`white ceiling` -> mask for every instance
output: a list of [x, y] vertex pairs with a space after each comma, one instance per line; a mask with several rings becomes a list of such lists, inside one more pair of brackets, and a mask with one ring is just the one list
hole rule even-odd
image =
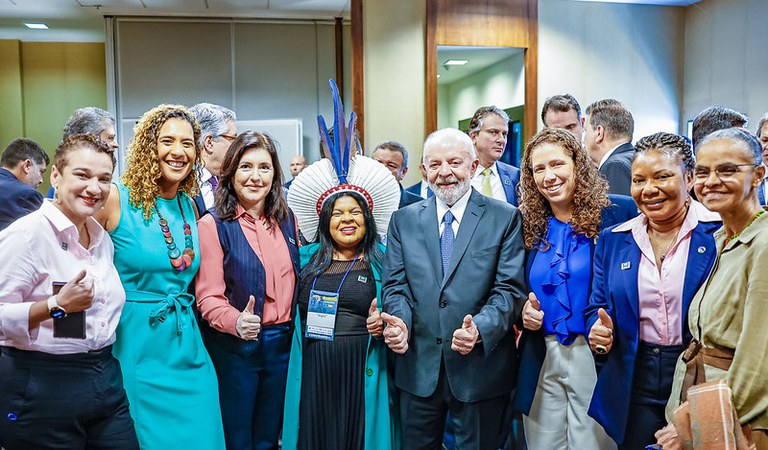
[[[486, 68], [498, 62], [511, 57], [524, 51], [520, 48], [492, 47], [438, 46], [437, 66], [438, 81], [438, 85], [445, 85], [466, 77]], [[466, 60], [469, 62], [462, 66], [445, 66], [445, 61], [449, 59]]]
[[[18, 39], [24, 41], [53, 41], [104, 42], [104, 16], [111, 15], [243, 18], [295, 18], [328, 19], [338, 16], [349, 17], [349, 0], [0, 0], [0, 39]], [[23, 24], [28, 21], [43, 22], [49, 26], [50, 30], [29, 30]]]

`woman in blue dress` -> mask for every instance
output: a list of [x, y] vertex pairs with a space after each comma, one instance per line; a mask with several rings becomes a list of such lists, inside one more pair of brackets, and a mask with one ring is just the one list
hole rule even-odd
[[636, 214], [636, 209], [630, 197], [607, 195], [608, 186], [578, 141], [567, 130], [545, 129], [530, 140], [521, 167], [521, 198], [520, 209], [523, 213], [523, 233], [526, 247], [530, 249], [526, 263], [526, 277], [531, 293], [523, 309], [522, 322], [524, 329], [520, 343], [522, 352], [515, 407], [522, 412], [527, 445], [530, 450], [562, 448], [580, 449], [593, 448], [608, 449], [616, 447], [600, 425], [586, 414], [596, 379], [595, 362], [585, 339], [584, 319], [582, 313], [588, 302], [592, 271], [592, 255], [596, 239], [601, 228], [627, 220]]
[[134, 128], [135, 135], [128, 147], [128, 167], [120, 183], [111, 191], [107, 204], [97, 218], [113, 239], [115, 250], [114, 261], [126, 292], [126, 304], [117, 331], [114, 353], [121, 364], [131, 412], [142, 449], [224, 449], [224, 439], [216, 376], [211, 360], [203, 344], [193, 309], [194, 297], [187, 291], [199, 267], [199, 246], [194, 205], [190, 199], [198, 189], [193, 169], [200, 160], [200, 149], [197, 144], [200, 132], [197, 122], [183, 106], [161, 105], [145, 113]]

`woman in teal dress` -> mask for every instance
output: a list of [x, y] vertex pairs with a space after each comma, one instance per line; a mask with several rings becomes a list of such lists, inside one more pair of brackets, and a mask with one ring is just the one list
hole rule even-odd
[[200, 150], [197, 144], [200, 130], [195, 120], [183, 106], [161, 105], [145, 113], [134, 128], [135, 135], [128, 148], [128, 167], [120, 183], [111, 191], [108, 202], [97, 218], [110, 234], [115, 246], [114, 261], [126, 292], [127, 301], [117, 331], [114, 353], [121, 364], [131, 412], [142, 449], [224, 449], [224, 440], [215, 370], [203, 344], [193, 309], [194, 297], [187, 291], [199, 267], [198, 242], [195, 211], [191, 198], [198, 191], [193, 169], [200, 160]]

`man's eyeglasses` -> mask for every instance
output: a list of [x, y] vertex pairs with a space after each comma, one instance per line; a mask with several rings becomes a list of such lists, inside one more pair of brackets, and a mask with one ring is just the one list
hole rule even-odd
[[[753, 168], [758, 167], [754, 164], [747, 163], [743, 164], [721, 164], [714, 168], [715, 175], [722, 181], [731, 181], [742, 171], [738, 168], [745, 165]], [[695, 181], [701, 183], [708, 179], [712, 170], [709, 167], [697, 166], [694, 169], [694, 177]]]
[[233, 142], [236, 138], [237, 140], [237, 136], [225, 134], [219, 134], [218, 136], [227, 140], [230, 142]]

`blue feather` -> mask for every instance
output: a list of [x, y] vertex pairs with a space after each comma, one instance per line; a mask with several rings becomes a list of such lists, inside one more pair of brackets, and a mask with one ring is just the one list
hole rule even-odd
[[320, 115], [318, 117], [318, 123], [322, 147], [324, 151], [324, 156], [331, 161], [341, 184], [346, 183], [353, 149], [356, 148], [355, 127], [357, 116], [353, 111], [351, 114], [348, 128], [345, 126], [344, 119], [345, 114], [338, 87], [333, 79], [329, 79], [329, 83], [331, 88], [334, 110], [333, 139], [331, 137], [324, 118]]

